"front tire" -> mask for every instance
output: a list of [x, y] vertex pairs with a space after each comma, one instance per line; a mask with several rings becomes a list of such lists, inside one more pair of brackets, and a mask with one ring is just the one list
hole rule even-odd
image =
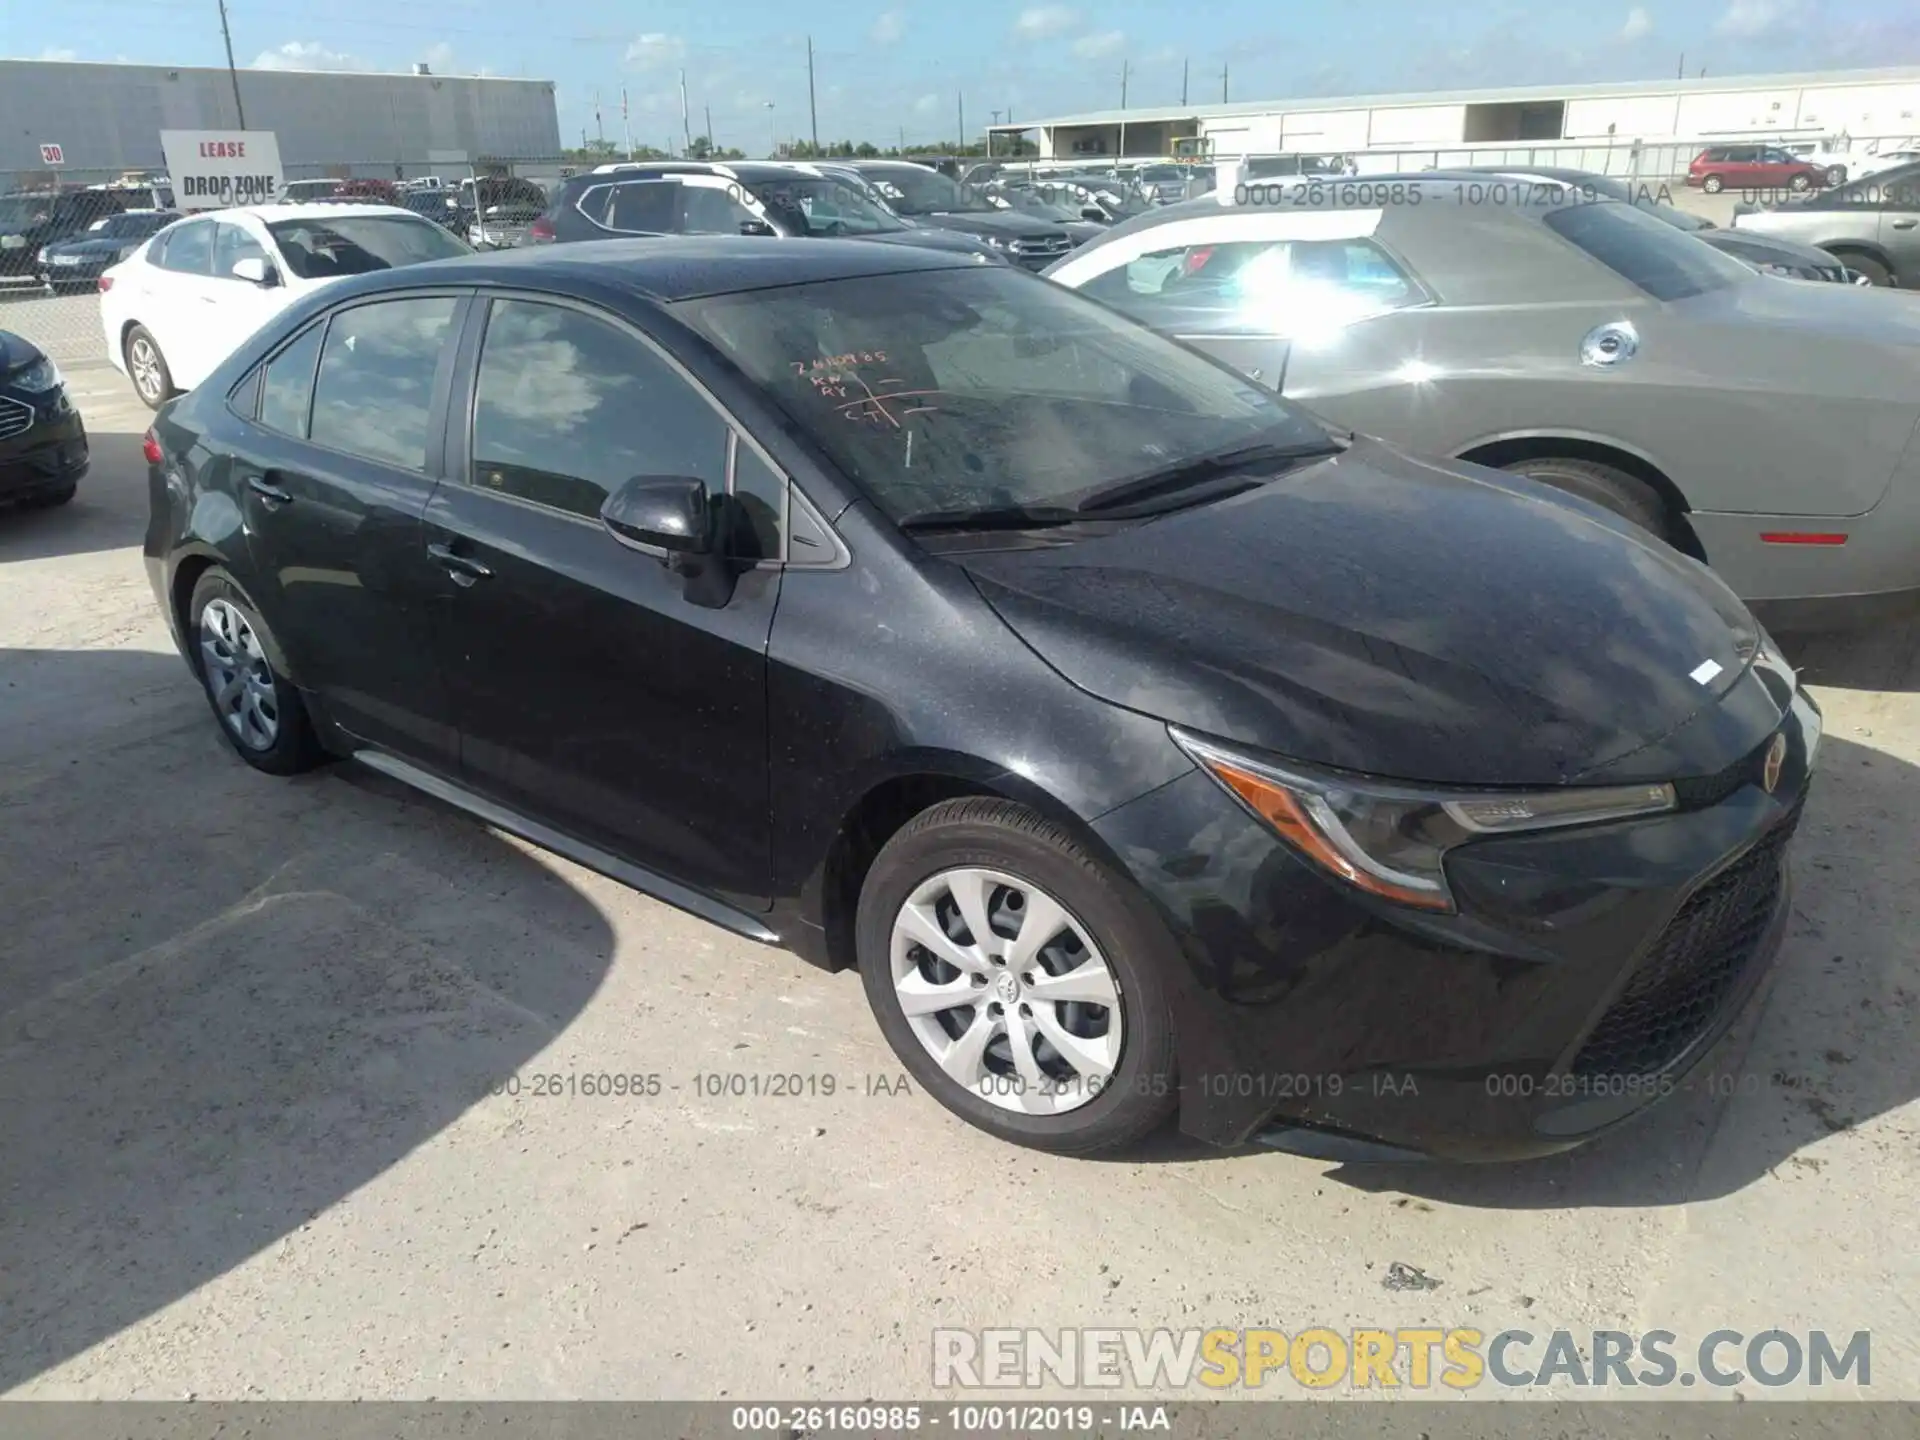
[[916, 816], [882, 847], [863, 883], [856, 920], [857, 953], [867, 997], [883, 1033], [903, 1064], [945, 1107], [991, 1135], [1034, 1148], [1080, 1157], [1123, 1149], [1161, 1127], [1178, 1103], [1173, 1027], [1161, 971], [1172, 959], [1170, 941], [1132, 887], [1060, 827], [1025, 806], [993, 798], [946, 801]]
[[129, 374], [139, 397], [150, 409], [157, 410], [178, 392], [167, 363], [154, 337], [144, 326], [137, 325], [128, 333], [125, 357]]
[[296, 686], [277, 672], [268, 656], [279, 652], [252, 603], [227, 572], [214, 567], [198, 580], [188, 607], [188, 630], [194, 667], [225, 739], [240, 758], [264, 773], [287, 776], [310, 769], [325, 761]]
[[1598, 462], [1561, 457], [1545, 456], [1514, 461], [1503, 468], [1610, 510], [1661, 540], [1671, 542], [1673, 527], [1666, 503], [1649, 485], [1626, 472]]
[[1826, 172], [1826, 179], [1828, 186], [1835, 187], [1845, 184], [1849, 173], [1846, 165], [1835, 165], [1828, 168]]

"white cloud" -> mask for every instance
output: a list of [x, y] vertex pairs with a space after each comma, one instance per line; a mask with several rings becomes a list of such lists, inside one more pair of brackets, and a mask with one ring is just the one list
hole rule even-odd
[[1179, 48], [1172, 46], [1162, 46], [1145, 56], [1142, 63], [1153, 65], [1164, 65], [1184, 58]]
[[261, 52], [253, 61], [252, 68], [265, 70], [318, 71], [366, 71], [375, 68], [366, 62], [349, 54], [331, 50], [316, 42], [290, 41], [274, 49]]
[[421, 58], [435, 72], [450, 72], [454, 70], [454, 56], [453, 47], [448, 42], [439, 42], [429, 47]]
[[1126, 43], [1125, 33], [1117, 30], [1085, 35], [1075, 41], [1072, 48], [1075, 54], [1083, 58], [1096, 58], [1111, 55], [1119, 51]]
[[937, 109], [941, 102], [941, 97], [933, 93], [928, 93], [920, 96], [914, 103], [913, 108], [916, 113], [922, 115], [931, 115]]
[[679, 61], [685, 54], [685, 44], [680, 38], [660, 32], [651, 32], [637, 36], [627, 49], [625, 56], [627, 63], [642, 70], [669, 66]]
[[1069, 7], [1058, 5], [1042, 5], [1024, 10], [1017, 18], [1013, 28], [1018, 35], [1028, 39], [1043, 39], [1057, 35], [1071, 28], [1078, 20], [1078, 13]]
[[64, 62], [70, 62], [77, 59], [77, 52], [71, 49], [65, 48], [48, 47], [40, 53], [37, 59], [41, 61]]
[[1623, 40], [1632, 41], [1644, 38], [1654, 31], [1654, 23], [1651, 13], [1644, 7], [1634, 7], [1629, 13], [1620, 34]]
[[1754, 38], [1766, 35], [1783, 27], [1792, 17], [1792, 6], [1780, 0], [1733, 0], [1714, 26], [1718, 33], [1731, 37]]
[[870, 31], [870, 38], [875, 44], [888, 45], [898, 42], [903, 36], [906, 28], [904, 12], [897, 10], [890, 10], [878, 15]]

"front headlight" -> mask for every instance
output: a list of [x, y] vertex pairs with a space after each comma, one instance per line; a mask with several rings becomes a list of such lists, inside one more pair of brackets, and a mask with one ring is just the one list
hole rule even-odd
[[995, 249], [1005, 249], [1009, 243], [1005, 238], [991, 235], [981, 235], [977, 238]]
[[15, 374], [11, 379], [11, 383], [30, 393], [43, 393], [55, 390], [63, 384], [63, 377], [57, 366], [50, 358], [44, 357]]
[[1493, 792], [1404, 786], [1360, 776], [1277, 766], [1169, 727], [1173, 738], [1199, 766], [1298, 853], [1349, 885], [1384, 899], [1432, 911], [1455, 911], [1442, 863], [1448, 850], [1479, 837], [1598, 823], [1670, 811], [1678, 802], [1669, 784], [1566, 788], [1535, 792]]

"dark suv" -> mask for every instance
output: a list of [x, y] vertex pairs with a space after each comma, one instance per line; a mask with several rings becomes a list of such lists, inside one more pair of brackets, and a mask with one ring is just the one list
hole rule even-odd
[[975, 255], [984, 261], [1005, 259], [1004, 253], [985, 241], [911, 224], [869, 199], [859, 188], [816, 167], [795, 163], [724, 164], [703, 162], [654, 162], [612, 166], [568, 180], [527, 234], [530, 244], [656, 235], [747, 235], [860, 239]]
[[1038, 272], [1076, 247], [1074, 238], [1062, 227], [1036, 217], [995, 207], [984, 194], [923, 165], [901, 161], [836, 161], [832, 166], [856, 173], [881, 195], [893, 212], [920, 225], [972, 236], [1006, 255], [1014, 263]]
[[135, 202], [133, 193], [109, 189], [82, 189], [78, 190], [22, 192], [0, 196], [0, 277], [13, 280], [31, 278], [38, 281], [38, 257], [43, 246], [83, 234], [98, 220], [131, 209]]

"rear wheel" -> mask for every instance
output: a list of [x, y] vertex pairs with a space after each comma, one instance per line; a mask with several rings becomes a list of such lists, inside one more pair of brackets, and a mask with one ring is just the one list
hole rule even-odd
[[126, 356], [128, 371], [138, 395], [149, 408], [156, 410], [177, 393], [170, 370], [157, 342], [145, 327], [137, 325], [129, 333], [126, 344]]
[[251, 766], [269, 774], [290, 775], [312, 768], [324, 760], [296, 686], [276, 671], [269, 656], [277, 652], [265, 624], [250, 601], [226, 572], [215, 567], [199, 578], [188, 606], [188, 628], [194, 665], [225, 738], [239, 756]]
[[1789, 189], [1796, 193], [1804, 193], [1812, 187], [1812, 178], [1805, 173], [1796, 173], [1789, 181]]
[[1722, 192], [1726, 186], [1722, 176], [1709, 174], [1702, 182], [1702, 189], [1709, 194], [1717, 194]]
[[1663, 499], [1643, 481], [1612, 466], [1589, 460], [1544, 456], [1515, 461], [1501, 468], [1573, 495], [1607, 509], [1665, 541], [1671, 538], [1671, 516]]
[[857, 951], [866, 992], [881, 1029], [903, 1064], [948, 1109], [998, 1138], [1059, 1153], [1085, 1155], [1121, 1149], [1160, 1127], [1176, 1105], [1173, 1028], [1159, 968], [1170, 962], [1170, 942], [1148, 917], [1130, 883], [1089, 854], [1070, 834], [1025, 806], [979, 797], [941, 803], [911, 820], [880, 850], [863, 884], [857, 915]]

